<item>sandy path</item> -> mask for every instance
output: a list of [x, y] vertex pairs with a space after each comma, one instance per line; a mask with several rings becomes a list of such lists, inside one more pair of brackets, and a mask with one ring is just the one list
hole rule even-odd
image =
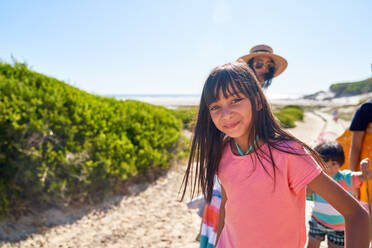
[[[88, 212], [74, 213], [62, 213], [54, 210], [37, 217], [39, 221], [35, 225], [35, 218], [23, 218], [17, 222], [9, 221], [0, 225], [0, 238], [14, 238], [25, 237], [17, 242], [0, 242], [0, 247], [105, 247], [173, 247], [195, 248], [200, 246], [194, 240], [199, 228], [200, 220], [195, 211], [187, 209], [185, 202], [177, 202], [177, 195], [184, 172], [184, 165], [176, 165], [166, 175], [147, 187], [136, 187], [133, 191], [139, 191], [138, 195], [111, 198], [111, 201], [106, 202], [94, 210]], [[311, 146], [316, 144], [319, 133], [331, 130], [337, 132], [342, 131], [343, 127], [331, 120], [329, 115], [319, 112], [306, 114], [303, 122], [297, 123], [297, 127], [290, 130], [291, 133]], [[60, 223], [67, 223], [51, 227], [56, 224], [50, 224], [53, 218], [60, 218]], [[311, 202], [307, 206], [307, 215], [309, 217]]]
[[47, 230], [42, 234], [35, 234], [27, 239], [17, 243], [4, 243], [0, 247], [103, 247], [173, 247], [198, 247], [196, 242], [193, 242], [198, 230], [200, 219], [193, 210], [188, 210], [185, 203], [181, 203], [177, 201], [177, 194], [184, 171], [183, 166], [174, 166], [167, 174], [166, 176], [159, 179], [136, 196], [113, 198], [111, 202], [107, 203], [96, 210], [84, 216], [71, 224], [63, 225], [51, 228]]
[[319, 111], [313, 112], [306, 112], [303, 122], [296, 122], [296, 128], [288, 129], [289, 132], [312, 147], [319, 143], [320, 138], [320, 134], [323, 134], [325, 139], [335, 137], [341, 135], [349, 124], [345, 121], [339, 119], [337, 122], [333, 121], [332, 116], [326, 113]]

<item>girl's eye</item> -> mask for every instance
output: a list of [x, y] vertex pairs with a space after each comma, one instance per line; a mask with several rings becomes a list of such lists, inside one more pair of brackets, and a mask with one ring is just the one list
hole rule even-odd
[[210, 111], [214, 111], [218, 109], [219, 107], [215, 105], [211, 106], [209, 108]]
[[232, 101], [233, 105], [235, 103], [237, 103], [243, 100], [240, 98], [236, 98]]

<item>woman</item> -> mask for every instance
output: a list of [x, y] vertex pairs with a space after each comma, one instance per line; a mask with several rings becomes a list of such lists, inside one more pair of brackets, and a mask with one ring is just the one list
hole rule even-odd
[[[345, 163], [341, 169], [349, 169], [352, 171], [360, 171], [359, 162], [365, 158], [372, 159], [372, 98], [366, 102], [361, 105], [355, 112], [349, 129], [344, 132], [345, 133], [338, 138], [337, 137], [337, 141], [342, 144], [345, 151]], [[371, 208], [372, 190], [371, 191], [372, 183], [371, 179], [366, 183], [365, 181], [360, 188], [354, 190], [353, 195], [358, 199], [366, 206], [368, 206], [370, 212], [371, 212]], [[370, 225], [372, 225], [372, 215], [370, 214]]]
[[281, 74], [286, 68], [288, 64], [286, 60], [282, 57], [273, 53], [273, 49], [267, 45], [258, 45], [251, 48], [250, 53], [239, 58], [238, 61], [243, 61], [247, 63], [256, 74], [258, 80], [261, 84], [262, 88], [267, 89], [270, 85], [273, 78]]
[[[352, 136], [349, 162], [349, 166], [350, 170], [354, 171], [359, 170], [358, 165], [360, 161], [366, 156], [372, 158], [371, 151], [361, 152], [369, 146], [372, 146], [372, 142], [371, 138], [366, 139], [372, 134], [372, 99], [368, 100], [370, 101], [364, 103], [358, 108], [353, 117], [350, 127], [350, 131], [352, 132]], [[363, 202], [367, 202], [366, 185], [362, 185], [365, 186], [361, 188], [361, 192], [360, 198]], [[368, 185], [372, 185], [372, 181], [370, 180]], [[371, 196], [372, 191], [369, 195]]]

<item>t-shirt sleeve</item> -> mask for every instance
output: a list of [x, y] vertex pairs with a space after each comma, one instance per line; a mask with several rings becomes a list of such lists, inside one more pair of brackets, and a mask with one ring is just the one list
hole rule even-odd
[[320, 174], [322, 170], [316, 161], [302, 148], [295, 150], [300, 151], [300, 155], [295, 155], [289, 154], [287, 161], [287, 170], [288, 182], [290, 189], [297, 193]]
[[354, 115], [349, 129], [352, 131], [362, 131], [366, 130], [369, 122], [372, 122], [372, 102], [368, 102], [363, 104], [357, 109], [357, 110]]

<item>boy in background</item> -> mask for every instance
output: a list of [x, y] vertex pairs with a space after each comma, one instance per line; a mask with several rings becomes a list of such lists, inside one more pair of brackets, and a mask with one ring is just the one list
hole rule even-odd
[[[325, 240], [325, 236], [327, 235], [328, 247], [335, 248], [344, 247], [344, 236], [345, 222], [343, 216], [338, 212], [318, 194], [311, 192], [308, 188], [307, 195], [313, 194], [314, 204], [310, 221], [309, 222], [310, 229], [309, 234], [308, 248], [319, 248], [321, 242]], [[369, 167], [369, 158], [365, 159], [360, 162], [360, 166], [363, 172], [355, 172], [348, 170], [339, 170], [344, 163], [345, 159], [344, 151], [340, 143], [334, 142], [325, 142], [316, 146], [314, 150], [318, 152], [325, 162], [327, 163], [328, 167], [325, 172], [342, 186], [346, 190], [352, 194], [352, 189], [359, 188], [363, 181], [372, 177], [372, 173]]]

